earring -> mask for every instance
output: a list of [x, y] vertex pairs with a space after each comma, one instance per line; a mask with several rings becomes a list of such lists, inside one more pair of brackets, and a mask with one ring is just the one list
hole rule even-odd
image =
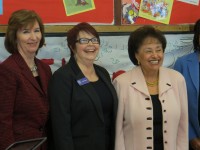
[[140, 61], [138, 59], [138, 65], [140, 65]]

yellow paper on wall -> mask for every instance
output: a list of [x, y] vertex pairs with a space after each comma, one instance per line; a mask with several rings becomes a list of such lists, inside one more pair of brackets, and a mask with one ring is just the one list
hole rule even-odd
[[64, 5], [66, 13], [67, 16], [71, 16], [72, 15], [78, 14], [92, 10], [96, 9], [95, 8], [94, 0], [63, 0]]
[[170, 19], [171, 15], [172, 8], [174, 0], [141, 0], [139, 12], [139, 16], [143, 18], [144, 18], [158, 22], [165, 24], [169, 24]]

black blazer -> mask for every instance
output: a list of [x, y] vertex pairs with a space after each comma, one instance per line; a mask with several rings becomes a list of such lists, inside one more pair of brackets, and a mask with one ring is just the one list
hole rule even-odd
[[[93, 87], [90, 83], [77, 83], [85, 78], [85, 77], [78, 66], [73, 56], [72, 56], [67, 64], [56, 71], [53, 76], [50, 82], [49, 88], [50, 98], [50, 104], [52, 124], [53, 135], [54, 141], [54, 149], [57, 150], [105, 150], [105, 127], [103, 113], [100, 100], [98, 95]], [[117, 109], [118, 102], [116, 93], [111, 81], [110, 77], [107, 71], [103, 68], [94, 64], [95, 70], [98, 75], [105, 83], [109, 89], [113, 97], [113, 119], [112, 136], [111, 138], [112, 142], [112, 146], [111, 150], [115, 149], [114, 148], [115, 128], [115, 121]]]

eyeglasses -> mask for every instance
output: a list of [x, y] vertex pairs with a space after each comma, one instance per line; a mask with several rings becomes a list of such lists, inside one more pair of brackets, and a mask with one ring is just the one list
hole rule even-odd
[[86, 38], [81, 38], [75, 41], [78, 42], [81, 44], [88, 44], [90, 40], [93, 44], [99, 44], [99, 39], [95, 37], [90, 39]]

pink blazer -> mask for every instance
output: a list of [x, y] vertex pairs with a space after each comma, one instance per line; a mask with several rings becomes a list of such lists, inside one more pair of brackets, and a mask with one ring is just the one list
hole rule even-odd
[[14, 142], [19, 140], [23, 140], [45, 136], [46, 124], [48, 117], [49, 107], [49, 103], [47, 95], [47, 90], [48, 82], [51, 76], [51, 72], [50, 67], [39, 60], [35, 58], [36, 64], [38, 67], [38, 71], [41, 82], [41, 87], [33, 76], [30, 70], [24, 60], [20, 54], [13, 54], [4, 61], [0, 66], [0, 150], [4, 150], [7, 146]]
[[[153, 118], [153, 112], [151, 98], [147, 88], [143, 74], [140, 67], [136, 67], [131, 70], [117, 77], [113, 82], [117, 92], [119, 100], [119, 104], [118, 109], [116, 125], [116, 139], [115, 150], [140, 150], [153, 149]], [[163, 123], [163, 130], [164, 150], [188, 150], [188, 119], [187, 98], [187, 94], [185, 81], [182, 75], [176, 71], [168, 68], [161, 67], [159, 71], [159, 99], [161, 103], [162, 107]], [[147, 130], [150, 126], [151, 130]]]

